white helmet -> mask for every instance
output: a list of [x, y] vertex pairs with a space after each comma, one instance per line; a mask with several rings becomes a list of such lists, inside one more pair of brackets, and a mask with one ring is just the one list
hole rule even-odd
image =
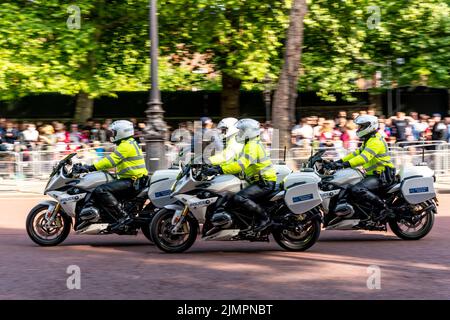
[[245, 140], [254, 138], [260, 135], [260, 126], [259, 122], [253, 119], [246, 118], [239, 120], [236, 124], [236, 128], [239, 130], [236, 139], [239, 142], [245, 142]]
[[379, 126], [378, 119], [376, 116], [368, 115], [361, 115], [356, 118], [354, 122], [358, 125], [358, 129], [356, 133], [356, 135], [360, 138], [361, 138], [377, 131]]
[[232, 117], [222, 119], [218, 124], [217, 127], [222, 133], [225, 139], [226, 138], [227, 138], [238, 132], [238, 129], [236, 128], [236, 124], [238, 121], [237, 119]]
[[134, 134], [134, 127], [132, 122], [125, 120], [117, 120], [119, 121], [115, 121], [110, 125], [109, 130], [111, 130], [113, 134], [112, 138], [111, 139], [112, 142], [116, 142], [126, 138], [132, 137]]

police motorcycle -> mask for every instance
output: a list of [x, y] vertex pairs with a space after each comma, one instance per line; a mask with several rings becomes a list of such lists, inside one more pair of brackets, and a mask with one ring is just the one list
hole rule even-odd
[[433, 226], [438, 203], [434, 186], [435, 177], [434, 172], [424, 162], [418, 165], [402, 167], [392, 184], [380, 190], [382, 198], [393, 211], [395, 215], [382, 221], [372, 221], [374, 207], [369, 203], [363, 204], [346, 202], [346, 210], [335, 211], [338, 201], [343, 195], [348, 187], [357, 183], [365, 177], [360, 169], [350, 168], [338, 170], [328, 170], [323, 158], [325, 150], [320, 150], [309, 158], [303, 166], [303, 171], [307, 171], [321, 179], [318, 184], [320, 196], [323, 200], [320, 209], [323, 219], [323, 227], [327, 230], [356, 230], [387, 231], [387, 224], [395, 235], [404, 240], [417, 240], [427, 235], [431, 230]]
[[225, 206], [225, 210], [221, 209], [232, 196], [246, 186], [247, 182], [233, 175], [225, 175], [207, 176], [205, 172], [208, 165], [191, 163], [186, 165], [181, 165], [182, 169], [171, 189], [170, 197], [176, 201], [157, 212], [153, 218], [150, 226], [152, 238], [156, 246], [163, 251], [170, 253], [182, 252], [190, 248], [194, 243], [200, 230], [202, 240], [210, 241], [214, 240], [229, 241], [238, 240], [261, 241], [268, 241], [271, 233], [278, 245], [287, 250], [296, 251], [304, 251], [311, 247], [317, 240], [320, 234], [321, 224], [319, 206], [321, 202], [318, 191], [319, 178], [310, 173], [293, 173], [286, 165], [276, 165], [277, 179], [278, 188], [261, 204], [272, 219], [272, 223], [269, 228], [260, 232], [255, 232], [253, 227], [257, 224], [253, 215], [236, 209]]
[[136, 235], [140, 229], [146, 237], [151, 240], [148, 226], [155, 209], [148, 202], [148, 195], [149, 185], [143, 186], [127, 199], [121, 199], [121, 204], [126, 212], [130, 213], [133, 221], [122, 228], [112, 228], [122, 223], [120, 219], [109, 214], [98, 205], [94, 206], [94, 218], [86, 221], [79, 219], [79, 213], [91, 196], [95, 188], [100, 185], [115, 180], [114, 176], [105, 171], [98, 171], [87, 173], [77, 173], [78, 163], [73, 163], [76, 153], [71, 153], [59, 162], [54, 168], [43, 193], [55, 199], [43, 201], [31, 209], [26, 220], [26, 229], [29, 236], [34, 242], [42, 246], [54, 246], [63, 242], [70, 233], [71, 225], [77, 234], [98, 235], [115, 233], [122, 235]]

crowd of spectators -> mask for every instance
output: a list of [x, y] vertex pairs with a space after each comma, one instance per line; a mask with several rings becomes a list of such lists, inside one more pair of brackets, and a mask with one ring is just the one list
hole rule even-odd
[[[34, 122], [15, 122], [0, 118], [0, 151], [10, 151], [43, 150], [58, 151], [75, 150], [85, 147], [101, 148], [102, 145], [110, 141], [111, 134], [108, 128], [112, 120], [97, 121], [89, 120], [85, 124], [65, 123], [55, 121], [50, 123]], [[352, 149], [359, 143], [356, 134], [357, 127], [354, 122], [355, 117], [363, 114], [376, 115], [374, 108], [349, 114], [345, 111], [339, 111], [334, 119], [328, 119], [318, 116], [303, 117], [292, 129], [291, 134], [293, 147], [333, 147], [347, 149]], [[378, 115], [380, 124], [379, 131], [390, 144], [403, 141], [440, 140], [450, 142], [450, 117], [443, 118], [441, 114], [428, 115], [411, 112], [407, 115], [403, 112], [397, 112], [396, 115], [388, 118], [382, 115]], [[270, 122], [261, 123], [261, 140], [268, 145], [272, 145], [273, 128]], [[143, 142], [145, 123], [139, 122], [135, 119], [129, 119], [135, 124], [135, 137], [138, 141]], [[215, 124], [209, 117], [203, 117], [201, 120], [204, 132], [215, 128]], [[183, 122], [177, 126], [193, 133], [194, 126], [192, 122]]]
[[[335, 119], [327, 119], [315, 116], [302, 118], [299, 123], [292, 130], [292, 144], [299, 147], [309, 145], [315, 140], [321, 147], [342, 146], [346, 149], [351, 148], [353, 144], [357, 143], [358, 139], [356, 135], [357, 127], [353, 120], [361, 114], [376, 115], [375, 109], [364, 110], [350, 114], [344, 111], [340, 111]], [[430, 116], [425, 114], [419, 114], [416, 112], [411, 112], [407, 115], [403, 112], [397, 112], [396, 115], [388, 118], [383, 115], [379, 115], [379, 133], [391, 144], [398, 142], [426, 140], [424, 141], [438, 140], [450, 142], [450, 117], [443, 118], [441, 114], [435, 113]]]
[[[36, 122], [15, 122], [0, 118], [0, 151], [13, 151], [17, 152], [30, 150], [57, 151], [76, 150], [87, 147], [100, 148], [102, 144], [110, 142], [111, 132], [107, 129], [113, 120], [110, 119], [100, 122], [89, 119], [85, 124], [65, 123], [54, 121], [50, 123]], [[144, 123], [138, 123], [136, 119], [130, 119], [135, 125], [136, 139], [141, 139], [145, 125]]]

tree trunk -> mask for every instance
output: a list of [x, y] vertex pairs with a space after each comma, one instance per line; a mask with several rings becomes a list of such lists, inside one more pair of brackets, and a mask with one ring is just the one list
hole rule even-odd
[[74, 120], [77, 123], [82, 123], [86, 122], [86, 120], [92, 117], [93, 113], [93, 99], [90, 98], [87, 93], [83, 92], [79, 92], [77, 96], [76, 101], [76, 107], [75, 111]]
[[240, 110], [239, 107], [239, 100], [240, 94], [241, 80], [233, 77], [225, 73], [222, 73], [222, 81], [221, 104], [221, 113], [222, 117], [239, 117]]
[[383, 109], [382, 98], [381, 94], [377, 93], [373, 93], [369, 92], [369, 97], [370, 107], [375, 108], [376, 112], [380, 113], [378, 114], [383, 114]]
[[278, 81], [277, 88], [275, 92], [272, 106], [272, 116], [274, 128], [279, 129], [279, 148], [290, 147], [291, 141], [291, 128], [295, 121], [295, 105], [297, 97], [297, 88], [303, 40], [303, 23], [304, 17], [307, 11], [307, 7], [306, 0], [294, 0], [292, 6], [290, 13], [290, 23], [287, 32], [287, 36], [286, 47], [284, 57], [284, 64]]

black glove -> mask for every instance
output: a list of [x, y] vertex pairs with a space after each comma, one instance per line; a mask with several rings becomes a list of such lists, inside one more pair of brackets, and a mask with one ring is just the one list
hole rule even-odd
[[350, 165], [348, 161], [344, 162], [341, 160], [337, 160], [339, 161], [331, 162], [325, 165], [326, 168], [330, 170], [337, 170], [345, 168], [350, 167]]
[[96, 171], [96, 169], [94, 165], [87, 165], [75, 164], [73, 167], [72, 172], [76, 174], [83, 173], [87, 173], [92, 171]]
[[223, 171], [221, 167], [219, 166], [210, 166], [212, 167], [207, 167], [204, 172], [207, 176], [217, 175], [219, 174], [223, 174]]

